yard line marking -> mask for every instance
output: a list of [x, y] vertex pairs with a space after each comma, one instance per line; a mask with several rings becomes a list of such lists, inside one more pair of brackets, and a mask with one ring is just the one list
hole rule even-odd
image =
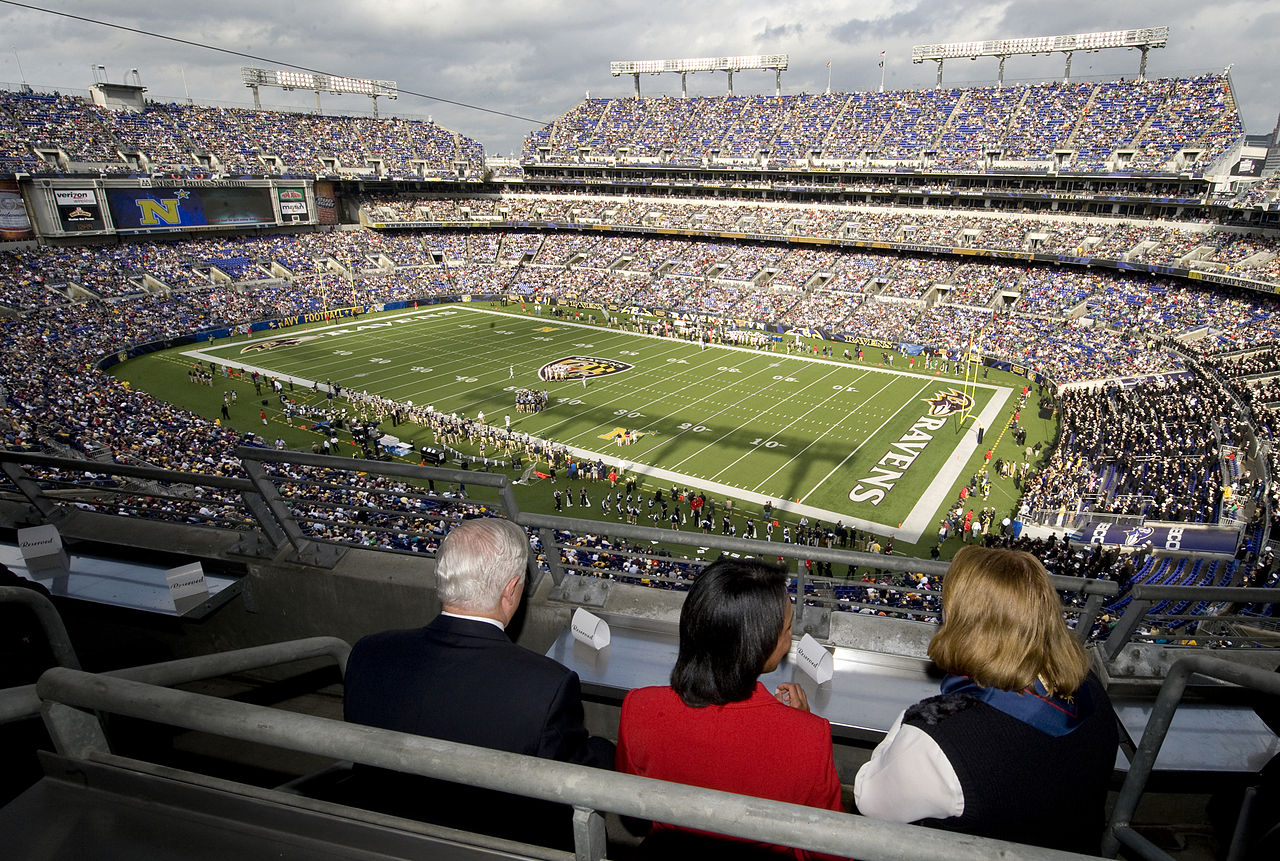
[[[734, 428], [702, 447], [671, 467], [676, 470], [686, 462], [718, 444], [730, 436], [741, 431], [745, 423], [741, 423]], [[810, 412], [820, 407], [839, 393], [834, 391], [827, 399], [817, 404], [807, 412], [797, 417], [791, 422], [768, 437], [769, 441], [774, 439], [778, 433], [793, 426]], [[833, 369], [822, 376], [805, 386], [802, 392], [828, 379], [837, 370]], [[755, 451], [750, 449], [726, 467], [716, 474], [721, 475], [740, 461]], [[758, 418], [774, 409], [774, 404], [764, 409], [758, 411], [751, 418]]]
[[[793, 457], [756, 485], [753, 489], [757, 490], [783, 470], [788, 467], [803, 455], [805, 451], [827, 438], [827, 434], [833, 429], [841, 424], [856, 413], [873, 400], [874, 396], [865, 400], [855, 409], [847, 412], [841, 420], [830, 426], [827, 432], [823, 432], [813, 438], [814, 439]], [[809, 496], [818, 488], [817, 487], [802, 496], [800, 502], [806, 502]], [[897, 411], [886, 419], [886, 422], [899, 412], [915, 399], [911, 399]], [[868, 436], [860, 443], [855, 452], [863, 446], [872, 437]], [[876, 393], [877, 395], [894, 383], [892, 381], [887, 383]], [[831, 473], [821, 481], [818, 486], [819, 488], [830, 477]], [[917, 391], [917, 395], [927, 387], [923, 386]]]
[[[802, 496], [801, 500], [806, 500], [832, 477], [834, 473], [841, 468], [863, 448], [866, 444], [877, 436], [889, 422], [910, 405], [915, 402], [915, 397], [907, 400], [900, 407], [891, 414], [873, 431], [864, 438], [863, 442], [858, 445], [809, 491]], [[930, 382], [927, 382], [917, 390], [917, 396], [926, 389], [930, 387]]]

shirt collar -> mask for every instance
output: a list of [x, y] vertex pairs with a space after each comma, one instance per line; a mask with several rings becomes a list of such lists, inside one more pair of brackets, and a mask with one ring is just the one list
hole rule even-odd
[[498, 620], [488, 617], [455, 613], [446, 611], [442, 611], [441, 615], [454, 618], [486, 623], [491, 625], [505, 632], [505, 625]]

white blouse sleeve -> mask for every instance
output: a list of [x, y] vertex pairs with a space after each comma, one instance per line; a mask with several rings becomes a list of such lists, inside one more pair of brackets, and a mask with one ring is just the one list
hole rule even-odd
[[855, 802], [860, 813], [873, 818], [906, 823], [926, 818], [951, 818], [964, 813], [964, 798], [958, 777], [936, 742], [925, 732], [911, 725], [902, 725], [903, 715], [899, 715], [885, 737], [856, 775], [854, 783]]

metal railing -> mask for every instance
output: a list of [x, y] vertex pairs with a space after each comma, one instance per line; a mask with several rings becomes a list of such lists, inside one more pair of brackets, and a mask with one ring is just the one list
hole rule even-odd
[[[568, 541], [556, 541], [556, 530], [567, 531], [575, 536], [604, 533], [612, 539], [620, 538], [640, 542], [663, 542], [768, 558], [783, 558], [794, 561], [796, 605], [796, 623], [799, 627], [813, 611], [840, 606], [839, 600], [810, 594], [807, 590], [808, 585], [845, 585], [837, 579], [810, 574], [804, 562], [825, 562], [898, 574], [919, 573], [937, 577], [945, 574], [949, 563], [929, 560], [775, 541], [735, 538], [721, 535], [698, 533], [528, 513], [518, 513], [515, 519], [522, 525], [537, 530], [545, 551], [547, 564], [558, 585], [568, 571], [581, 571], [595, 576], [602, 573], [588, 564], [565, 564], [560, 558], [560, 551], [571, 550], [581, 553], [599, 552], [626, 557], [637, 555], [629, 551], [610, 551]], [[1119, 587], [1112, 581], [1052, 576], [1057, 590], [1085, 595], [1085, 603], [1079, 610], [1076, 635], [1084, 639], [1099, 616], [1104, 600], [1117, 596]], [[924, 596], [940, 603], [940, 591], [904, 586], [893, 586], [898, 593]], [[644, 574], [648, 579], [665, 580], [675, 586], [687, 586], [688, 582], [674, 578]], [[697, 568], [707, 563], [700, 559], [675, 560]], [[899, 615], [918, 615], [925, 611], [918, 609], [902, 609]], [[610, 572], [609, 576], [624, 579], [624, 572]]]
[[[287, 498], [280, 492], [283, 485], [308, 482], [271, 475], [268, 464], [309, 468], [318, 473], [348, 474], [357, 472], [382, 478], [401, 479], [412, 486], [427, 488], [437, 480], [459, 488], [467, 486], [489, 488], [500, 511], [514, 518], [518, 511], [510, 480], [505, 474], [422, 466], [396, 461], [366, 460], [241, 446], [236, 451], [271, 520], [293, 548], [298, 559], [324, 567], [333, 567], [347, 548], [342, 544], [323, 540], [306, 532], [292, 506], [306, 506], [309, 497]], [[364, 516], [419, 517], [423, 513], [414, 506], [427, 497], [415, 494], [402, 508], [394, 509], [385, 504], [378, 506], [361, 506]], [[406, 527], [395, 529], [396, 534], [410, 538], [441, 537], [436, 533]], [[312, 474], [310, 484], [319, 484], [320, 477]], [[350, 489], [370, 492], [367, 488], [347, 485]], [[436, 497], [438, 503], [447, 502]]]
[[[1139, 584], [1130, 589], [1131, 600], [1109, 634], [1103, 647], [1107, 660], [1114, 660], [1125, 646], [1134, 639], [1140, 626], [1153, 619], [1157, 621], [1195, 619], [1202, 628], [1207, 623], [1231, 623], [1247, 621], [1250, 617], [1236, 614], [1224, 614], [1191, 616], [1187, 614], [1149, 615], [1149, 611], [1160, 602], [1217, 602], [1270, 604], [1280, 602], [1280, 589], [1253, 587], [1170, 586]], [[1220, 642], [1229, 638], [1200, 631], [1165, 633], [1164, 638], [1190, 638], [1205, 642]]]
[[[351, 646], [343, 640], [333, 637], [312, 637], [110, 671], [101, 675], [153, 685], [166, 686], [185, 684], [235, 673], [262, 669], [310, 659], [330, 658], [344, 677]], [[36, 683], [0, 690], [0, 723], [38, 715], [40, 706]]]
[[1116, 801], [1102, 847], [1104, 856], [1114, 857], [1122, 845], [1148, 861], [1172, 861], [1171, 856], [1133, 830], [1131, 822], [1190, 676], [1197, 674], [1280, 697], [1280, 674], [1204, 655], [1194, 655], [1175, 661], [1162, 685]]
[[[334, 759], [355, 762], [574, 806], [575, 857], [580, 861], [600, 861], [607, 852], [600, 810], [758, 841], [875, 861], [921, 861], [943, 857], [955, 861], [982, 861], [995, 857], [1033, 861], [1079, 859], [1085, 856], [755, 798], [357, 725], [60, 668], [48, 670], [37, 683], [46, 722], [59, 753], [72, 758], [104, 761], [109, 751], [95, 712], [105, 712]], [[282, 793], [280, 803], [291, 803]]]
[[32, 589], [16, 587], [0, 586], [0, 603], [8, 603], [21, 604], [31, 610], [41, 627], [57, 666], [80, 670], [80, 664], [61, 616], [48, 597]]
[[[920, 573], [935, 576], [945, 573], [947, 563], [815, 546], [766, 541], [523, 512], [518, 508], [511, 481], [505, 474], [421, 466], [393, 461], [373, 461], [250, 447], [238, 449], [247, 477], [238, 478], [18, 453], [0, 452], [0, 466], [10, 482], [46, 522], [60, 523], [94, 494], [103, 493], [100, 476], [134, 478], [194, 488], [187, 501], [196, 506], [212, 498], [237, 507], [247, 527], [231, 530], [238, 538], [237, 553], [278, 559], [285, 550], [294, 562], [331, 569], [349, 549], [390, 550], [376, 542], [343, 542], [309, 527], [320, 520], [305, 513], [306, 502], [336, 488], [377, 497], [345, 511], [359, 510], [373, 522], [363, 524], [353, 517], [333, 518], [336, 528], [360, 529], [380, 537], [395, 535], [405, 540], [439, 541], [444, 527], [416, 531], [410, 526], [379, 526], [377, 518], [427, 518], [433, 525], [462, 516], [459, 507], [482, 504], [536, 532], [543, 541], [545, 572], [530, 559], [531, 584], [547, 572], [558, 586], [574, 571], [604, 579], [627, 579], [618, 572], [565, 563], [561, 555], [569, 551], [645, 557], [643, 546], [618, 549], [616, 539], [689, 549], [687, 560], [668, 560], [701, 566], [700, 548], [794, 560], [796, 595], [809, 599], [797, 602], [797, 620], [812, 632], [821, 632], [824, 614], [862, 607], [819, 594], [807, 594], [811, 585], [828, 590], [839, 580], [812, 576], [804, 561], [823, 562], [897, 574]], [[1107, 637], [1106, 651], [1109, 661], [1147, 625], [1158, 628], [1181, 617], [1165, 618], [1147, 612], [1162, 599], [1172, 602], [1213, 601], [1276, 603], [1280, 592], [1273, 589], [1138, 586]], [[1076, 616], [1076, 632], [1082, 639], [1095, 632], [1105, 601], [1119, 592], [1115, 582], [1055, 576], [1055, 586], [1062, 592], [1075, 593], [1081, 606], [1066, 609]], [[468, 496], [432, 496], [425, 490], [433, 482], [468, 486]], [[591, 548], [577, 542], [590, 533], [615, 539], [615, 549]], [[48, 493], [41, 482], [50, 472], [58, 475], [59, 494]], [[894, 585], [895, 591], [937, 598], [935, 592]], [[1205, 615], [1197, 619], [1232, 623], [1249, 617]], [[444, 505], [441, 513], [423, 515], [425, 503]], [[298, 496], [287, 497], [281, 490], [293, 484], [303, 488]], [[394, 495], [376, 483], [397, 482]], [[557, 531], [571, 533], [569, 540], [558, 540]], [[126, 485], [111, 490], [122, 495], [130, 492]], [[193, 518], [185, 515], [177, 519], [187, 527]], [[919, 615], [919, 610], [908, 610], [896, 615]], [[67, 493], [67, 486], [79, 486], [79, 493]], [[1219, 635], [1219, 644], [1233, 638]]]
[[1112, 513], [1087, 509], [1079, 512], [1072, 510], [1063, 513], [1057, 508], [1033, 509], [1026, 514], [1025, 521], [1039, 524], [1055, 528], [1078, 529], [1087, 523], [1092, 521], [1118, 524], [1139, 525], [1144, 519], [1139, 515]]

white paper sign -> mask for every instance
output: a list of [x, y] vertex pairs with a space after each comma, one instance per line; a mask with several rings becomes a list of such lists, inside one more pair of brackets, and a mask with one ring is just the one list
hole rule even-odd
[[198, 598], [202, 599], [208, 595], [208, 587], [201, 563], [199, 561], [167, 570], [165, 575], [171, 598], [177, 608], [180, 604], [189, 605], [193, 603], [191, 599]]
[[610, 630], [607, 622], [582, 608], [578, 608], [572, 617], [571, 630], [575, 639], [597, 650], [607, 647], [610, 642]]
[[25, 563], [29, 572], [38, 578], [64, 575], [69, 572], [69, 560], [57, 528], [49, 524], [17, 530], [18, 544]]
[[805, 634], [801, 641], [797, 650], [797, 664], [812, 678], [820, 685], [828, 681], [834, 676], [834, 663], [832, 655], [815, 639], [810, 634]]

